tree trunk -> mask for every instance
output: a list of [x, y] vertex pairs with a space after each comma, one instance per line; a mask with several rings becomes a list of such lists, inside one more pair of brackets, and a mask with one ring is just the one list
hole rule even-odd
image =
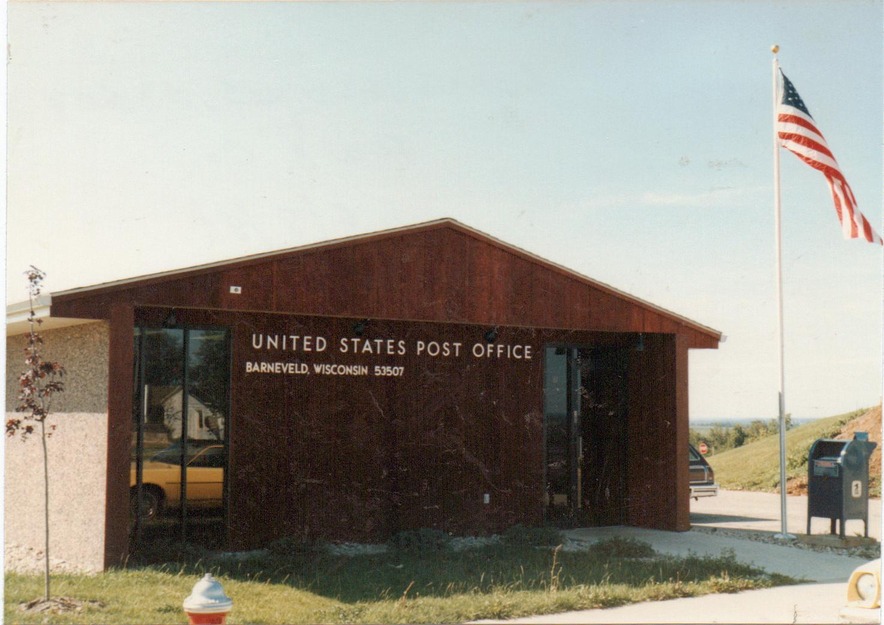
[[41, 429], [41, 437], [43, 456], [44, 480], [44, 527], [45, 533], [44, 537], [45, 541], [44, 548], [45, 565], [44, 576], [44, 598], [47, 603], [50, 599], [50, 561], [49, 544], [50, 534], [49, 511], [49, 478], [47, 441], [45, 419], [40, 421]]

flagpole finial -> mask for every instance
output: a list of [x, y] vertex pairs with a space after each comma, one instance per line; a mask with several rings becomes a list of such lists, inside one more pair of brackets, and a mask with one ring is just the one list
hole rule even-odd
[[776, 44], [775, 44], [771, 46], [771, 51], [773, 54], [777, 54], [779, 51], [779, 46]]

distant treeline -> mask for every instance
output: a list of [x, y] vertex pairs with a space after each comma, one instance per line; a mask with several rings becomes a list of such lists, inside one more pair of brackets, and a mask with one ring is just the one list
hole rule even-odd
[[[767, 421], [759, 419], [751, 421], [747, 425], [739, 424], [731, 425], [725, 424], [715, 425], [710, 428], [703, 428], [702, 432], [692, 428], [689, 432], [689, 442], [697, 448], [701, 442], [705, 442], [709, 449], [709, 453], [720, 453], [724, 451], [742, 446], [753, 441], [777, 434], [779, 430], [779, 420], [775, 418]], [[786, 429], [793, 427], [791, 415], [787, 414], [785, 418]]]

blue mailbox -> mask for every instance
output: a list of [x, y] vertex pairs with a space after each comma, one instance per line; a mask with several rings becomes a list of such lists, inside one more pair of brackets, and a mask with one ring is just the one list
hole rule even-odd
[[810, 448], [808, 459], [808, 502], [807, 533], [810, 534], [811, 518], [816, 517], [830, 518], [831, 523], [830, 534], [836, 534], [836, 522], [840, 525], [840, 537], [845, 538], [845, 521], [852, 519], [864, 520], [865, 536], [868, 537], [868, 506], [869, 458], [877, 443], [869, 441], [867, 433], [857, 432], [852, 440], [818, 439]]

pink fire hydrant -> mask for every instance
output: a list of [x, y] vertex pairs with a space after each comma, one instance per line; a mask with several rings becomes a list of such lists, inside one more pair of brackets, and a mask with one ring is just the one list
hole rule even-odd
[[195, 584], [190, 595], [183, 601], [183, 607], [189, 619], [190, 625], [225, 625], [227, 616], [231, 609], [233, 604], [232, 600], [225, 594], [219, 582], [211, 574], [207, 574]]

